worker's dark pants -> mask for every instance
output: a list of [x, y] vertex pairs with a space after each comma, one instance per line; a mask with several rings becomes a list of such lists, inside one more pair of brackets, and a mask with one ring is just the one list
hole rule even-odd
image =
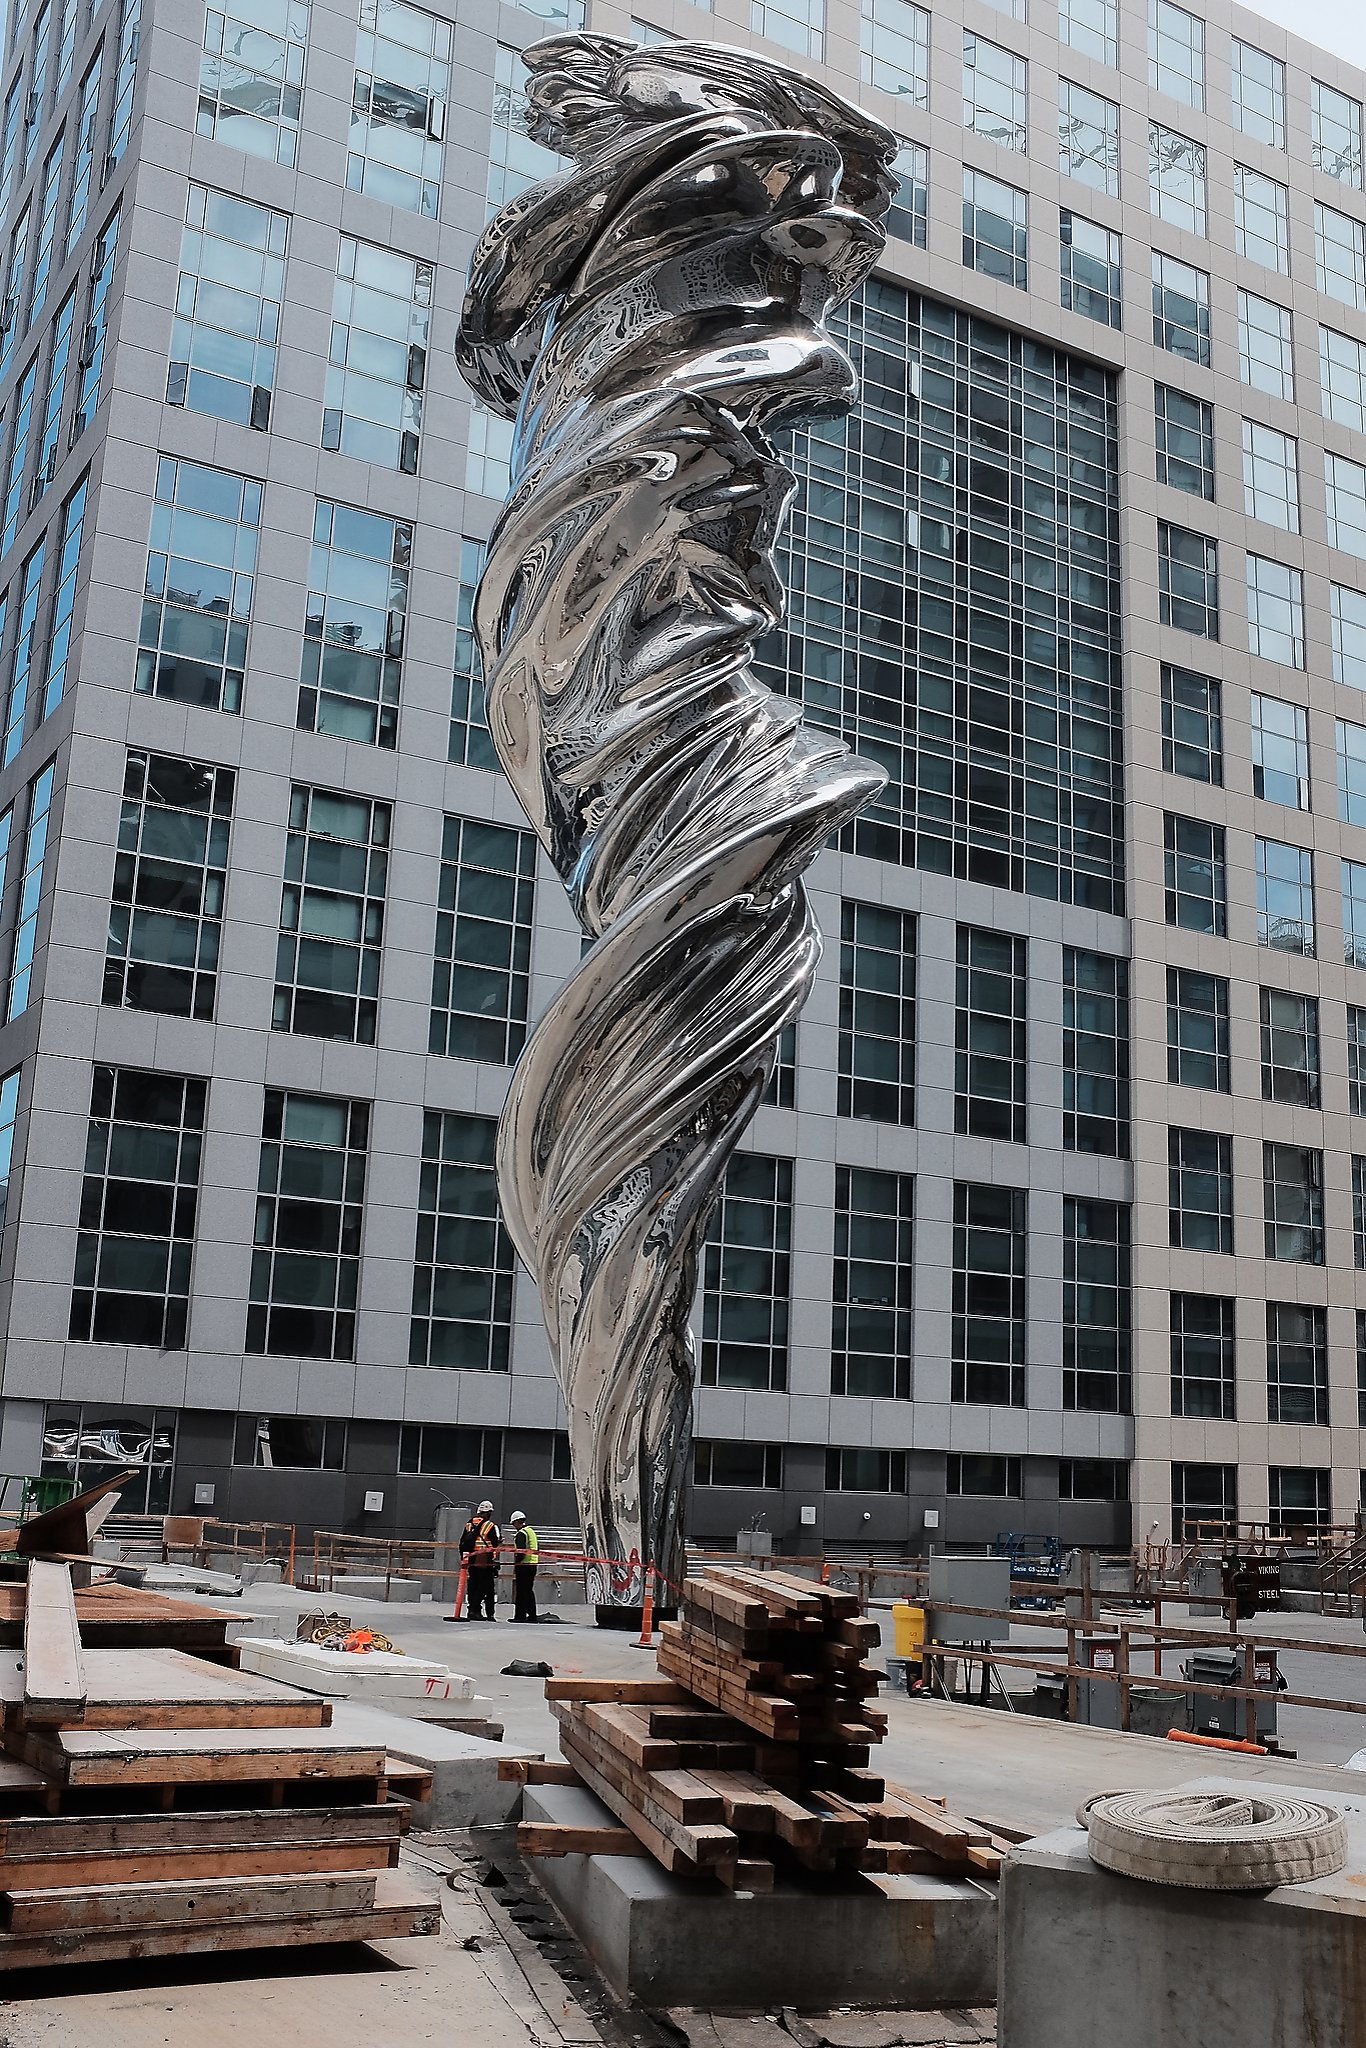
[[471, 1564], [468, 1570], [468, 1611], [470, 1619], [485, 1618], [495, 1620], [496, 1566], [478, 1566]]
[[516, 1563], [514, 1567], [514, 1585], [515, 1607], [513, 1620], [520, 1622], [535, 1622], [538, 1618], [535, 1593], [536, 1565]]

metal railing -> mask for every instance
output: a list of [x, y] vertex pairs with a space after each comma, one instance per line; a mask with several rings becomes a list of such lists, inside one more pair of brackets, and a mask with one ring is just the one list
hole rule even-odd
[[228, 1558], [227, 1571], [243, 1564], [279, 1565], [284, 1583], [294, 1583], [298, 1534], [294, 1524], [265, 1521], [237, 1522], [192, 1516], [147, 1516], [111, 1514], [102, 1525], [98, 1536], [123, 1544], [131, 1550], [158, 1551], [162, 1562], [187, 1558], [200, 1569], [212, 1569], [208, 1559]]

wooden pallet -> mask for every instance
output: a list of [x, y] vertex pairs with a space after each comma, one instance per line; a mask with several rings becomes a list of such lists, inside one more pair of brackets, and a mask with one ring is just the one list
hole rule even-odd
[[[881, 1674], [865, 1660], [878, 1641], [878, 1626], [859, 1617], [856, 1597], [809, 1581], [727, 1567], [710, 1569], [684, 1588], [681, 1619], [663, 1627], [657, 1678], [607, 1681], [549, 1680], [545, 1688], [559, 1726], [563, 1765], [596, 1795], [638, 1843], [669, 1870], [751, 1891], [770, 1889], [781, 1873], [994, 1876], [1010, 1844], [985, 1826], [949, 1815], [940, 1804], [886, 1782], [867, 1766], [886, 1729], [886, 1715], [872, 1703]], [[527, 1854], [587, 1853], [565, 1831], [528, 1827], [521, 1840]], [[620, 1827], [602, 1830], [599, 1853], [619, 1853]], [[526, 1766], [508, 1765], [508, 1775], [526, 1775]]]

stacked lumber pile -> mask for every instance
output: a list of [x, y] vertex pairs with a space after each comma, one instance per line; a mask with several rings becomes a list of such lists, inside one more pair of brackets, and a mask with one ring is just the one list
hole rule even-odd
[[657, 1680], [550, 1679], [545, 1690], [559, 1724], [564, 1765], [511, 1765], [507, 1772], [534, 1782], [583, 1782], [624, 1825], [604, 1831], [616, 1846], [590, 1839], [597, 1831], [524, 1822], [518, 1843], [527, 1854], [648, 1852], [670, 1871], [715, 1878], [735, 1890], [768, 1891], [782, 1872], [996, 1876], [1009, 1842], [990, 1828], [949, 1814], [941, 1803], [888, 1783], [869, 1768], [872, 1748], [886, 1732], [886, 1715], [871, 1703], [881, 1676], [866, 1660], [880, 1638], [878, 1624], [860, 1618], [855, 1596], [777, 1573], [714, 1567], [684, 1587], [681, 1620], [663, 1626]]
[[88, 1647], [80, 1617], [93, 1603], [73, 1591], [69, 1565], [35, 1559], [25, 1584], [3, 1588], [8, 1612], [21, 1595], [23, 1651], [0, 1651], [0, 1970], [70, 1959], [97, 1961], [302, 1943], [368, 1940], [436, 1931], [440, 1911], [396, 1870], [409, 1807], [394, 1791], [426, 1796], [426, 1775], [332, 1729], [330, 1704], [281, 1683], [188, 1653], [175, 1638], [217, 1624], [219, 1650], [227, 1619], [167, 1601], [160, 1647], [146, 1640], [156, 1625], [156, 1595], [136, 1594], [132, 1623], [134, 1647]]

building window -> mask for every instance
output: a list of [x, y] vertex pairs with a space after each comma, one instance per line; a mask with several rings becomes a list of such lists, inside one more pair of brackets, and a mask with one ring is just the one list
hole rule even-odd
[[[1366, 1269], [1366, 1157], [1352, 1155], [1353, 1264], [1358, 1270]], [[1360, 1343], [1357, 1350], [1360, 1358]]]
[[161, 456], [158, 463], [135, 681], [137, 691], [236, 713], [241, 709], [262, 503], [261, 483], [191, 462]]
[[3, 302], [0, 312], [0, 379], [8, 372], [14, 349], [23, 332], [20, 312], [22, 283], [26, 273], [32, 208], [31, 203], [25, 206], [11, 233]]
[[[1358, 1395], [1357, 1402], [1359, 1427], [1366, 1427], [1366, 1312], [1358, 1308], [1356, 1316], [1357, 1378]], [[1366, 1502], [1366, 1488], [1363, 1488], [1362, 1499]]]
[[[1115, 383], [1109, 373], [1057, 352], [1042, 357], [1016, 333], [874, 279], [833, 320], [864, 382], [857, 423], [799, 432], [791, 458], [800, 488], [776, 561], [791, 595], [787, 622], [759, 645], [762, 679], [802, 703], [812, 724], [839, 732], [890, 769], [889, 787], [841, 836], [845, 851], [1122, 914], [1124, 837]], [[1031, 479], [1041, 469], [1054, 477], [1056, 525], [1042, 518]], [[1030, 566], [1012, 573], [1009, 535], [1027, 500], [1034, 508], [1020, 543]], [[1058, 753], [1042, 757], [1034, 732], [1043, 717]], [[1041, 394], [1049, 360], [1055, 380], [1052, 410]], [[961, 557], [953, 535], [970, 533], [973, 546]], [[1061, 439], [1072, 453], [1060, 472], [1056, 450]]]
[[831, 1342], [831, 1394], [841, 1396], [909, 1400], [911, 1396], [911, 1334], [914, 1182], [911, 1176], [844, 1167], [836, 1168], [834, 1281]]
[[63, 1480], [76, 1493], [132, 1470], [132, 1479], [120, 1484], [121, 1503], [128, 1511], [162, 1516], [170, 1510], [177, 1416], [175, 1410], [113, 1408], [101, 1405], [48, 1405], [45, 1412], [41, 1468], [43, 1477]]
[[1174, 4], [1174, 0], [1149, 0], [1148, 26], [1149, 86], [1199, 110], [1204, 106], [1205, 26], [1203, 20]]
[[842, 907], [838, 1114], [910, 1125], [915, 1122], [916, 920], [914, 914], [846, 900]]
[[929, 152], [922, 144], [903, 142], [899, 147], [892, 167], [898, 185], [886, 218], [887, 232], [921, 249], [927, 247]]
[[694, 1444], [693, 1481], [696, 1486], [741, 1488], [749, 1490], [781, 1490], [783, 1486], [784, 1445], [698, 1439]]
[[1027, 1196], [1022, 1189], [955, 1183], [951, 1400], [983, 1404], [1025, 1406]]
[[1062, 208], [1060, 212], [1060, 285], [1062, 306], [1116, 329], [1122, 328], [1123, 304], [1121, 236]]
[[526, 1041], [536, 842], [534, 833], [448, 816], [444, 819], [428, 1052], [444, 1056], [511, 1064]]
[[1245, 166], [1234, 164], [1234, 207], [1235, 247], [1237, 254], [1288, 276], [1289, 270], [1288, 187]]
[[1253, 789], [1255, 797], [1305, 811], [1311, 809], [1307, 715], [1304, 708], [1252, 692], [1250, 699], [1250, 721]]
[[30, 283], [27, 326], [31, 328], [42, 307], [50, 281], [65, 139], [65, 133], [58, 138], [50, 153], [44, 168], [39, 215], [39, 230], [33, 271]]
[[413, 530], [409, 522], [322, 500], [316, 502], [297, 720], [299, 727], [386, 748], [395, 747], [410, 576]]
[[1347, 1053], [1350, 1113], [1355, 1116], [1366, 1116], [1366, 1009], [1349, 1004], [1347, 1008]]
[[797, 1027], [795, 1021], [786, 1026], [780, 1034], [773, 1068], [760, 1100], [766, 1106], [784, 1109], [795, 1108], [797, 1069]]
[[296, 162], [309, 16], [308, 0], [232, 0], [231, 11], [207, 10], [200, 70], [197, 131], [245, 152], [292, 167]]
[[1366, 727], [1338, 720], [1336, 724], [1336, 742], [1339, 814], [1341, 820], [1358, 825], [1366, 824]]
[[1173, 1463], [1171, 1472], [1173, 1540], [1181, 1544], [1222, 1539], [1238, 1530], [1237, 1466]]
[[466, 465], [466, 488], [469, 492], [502, 501], [511, 489], [511, 458], [514, 433], [514, 422], [492, 412], [477, 399], [471, 404]]
[[1362, 102], [1314, 79], [1311, 83], [1311, 150], [1314, 167], [1324, 174], [1359, 190], [1363, 184]]
[[1063, 78], [1059, 83], [1059, 167], [1062, 174], [1079, 180], [1115, 198], [1119, 195], [1119, 105]]
[[410, 474], [417, 473], [435, 265], [343, 236], [340, 242], [322, 432], [322, 447]]
[[71, 1341], [117, 1342], [175, 1351], [185, 1347], [207, 1084], [202, 1080], [95, 1066], [69, 1327]]
[[1153, 337], [1155, 346], [1205, 366], [1211, 365], [1211, 349], [1208, 274], [1155, 250], [1152, 259]]
[[88, 480], [84, 477], [67, 499], [62, 512], [60, 549], [57, 557], [56, 580], [49, 631], [45, 679], [40, 718], [47, 719], [57, 707], [65, 693], [75, 606], [77, 579], [81, 553]]
[[98, 239], [93, 253], [88, 315], [80, 358], [80, 377], [69, 438], [71, 446], [90, 422], [99, 403], [103, 361], [108, 324], [108, 300], [116, 261], [121, 210], [116, 208]]
[[474, 603], [483, 565], [483, 543], [466, 538], [460, 542], [460, 578], [457, 590], [455, 651], [448, 749], [448, 761], [491, 772], [500, 766], [487, 725], [484, 706], [484, 682], [480, 649], [474, 629]]
[[1260, 992], [1262, 1096], [1265, 1101], [1283, 1102], [1316, 1109], [1320, 1106], [1320, 1060], [1318, 998], [1264, 987]]
[[82, 80], [73, 129], [75, 140], [75, 162], [68, 204], [63, 253], [63, 261], [70, 257], [84, 228], [87, 216], [96, 152], [96, 139], [103, 53], [103, 47], [96, 53]]
[[1158, 383], [1154, 390], [1157, 481], [1213, 502], [1215, 495], [1213, 428], [1213, 407], [1209, 403]]
[[791, 1277], [792, 1161], [753, 1153], [736, 1153], [731, 1159], [704, 1246], [701, 1378], [704, 1385], [754, 1390], [786, 1391]]
[[1347, 964], [1366, 968], [1366, 865], [1342, 860], [1341, 866], [1344, 955]]
[[1302, 571], [1285, 564], [1249, 553], [1246, 558], [1250, 652], [1263, 658], [1304, 670], [1305, 654]]
[[1238, 299], [1240, 374], [1242, 381], [1252, 387], [1293, 403], [1295, 395], [1292, 337], [1292, 317], [1290, 309], [1239, 288]]
[[189, 186], [166, 396], [166, 403], [262, 431], [269, 429], [290, 220], [282, 213], [194, 183]]
[[1206, 151], [1201, 143], [1161, 124], [1149, 122], [1150, 212], [1168, 223], [1203, 237], [1207, 228]]
[[824, 56], [825, 0], [751, 0], [750, 31], [802, 56], [820, 62]]
[[369, 1105], [266, 1089], [246, 1346], [248, 1352], [353, 1360], [369, 1118]]
[[1169, 1241], [1174, 1248], [1231, 1255], [1233, 1250], [1232, 1138], [1220, 1133], [1173, 1127], [1169, 1129]]
[[1244, 418], [1242, 428], [1245, 510], [1249, 518], [1258, 518], [1283, 530], [1298, 533], [1300, 529], [1297, 453], [1297, 440], [1275, 429]]
[[509, 1371], [515, 1262], [512, 1245], [501, 1218], [495, 1180], [496, 1120], [459, 1113], [429, 1111], [424, 1114], [422, 1164], [418, 1206], [409, 1365], [505, 1372]]
[[11, 1022], [28, 1007], [36, 946], [38, 917], [43, 894], [55, 769], [55, 763], [49, 763], [30, 784], [23, 861], [19, 879], [10, 961], [5, 1022]]
[[40, 441], [31, 496], [35, 505], [55, 478], [62, 456], [61, 425], [74, 331], [77, 285], [73, 284], [57, 313], [53, 325], [53, 343], [48, 365]]
[[1126, 1413], [1131, 1410], [1130, 1217], [1126, 1205], [1064, 1198], [1063, 1408], [1093, 1412]]
[[1325, 1469], [1273, 1467], [1269, 1469], [1270, 1522], [1272, 1536], [1307, 1536], [1331, 1525], [1331, 1473]]
[[1226, 1093], [1230, 1091], [1229, 1004], [1228, 983], [1226, 979], [1190, 969], [1167, 967], [1167, 1071], [1170, 1084], [1202, 1088]]
[[346, 1420], [287, 1416], [238, 1415], [234, 1434], [233, 1465], [239, 1467], [296, 1470], [346, 1470], [348, 1427]]
[[34, 158], [44, 123], [48, 84], [48, 72], [51, 50], [52, 0], [43, 0], [35, 19], [30, 87], [21, 162], [21, 175], [26, 174]]
[[903, 1494], [908, 1491], [908, 1460], [906, 1452], [850, 1447], [829, 1447], [826, 1453], [826, 1491]]
[[1019, 1457], [980, 1454], [948, 1453], [946, 1460], [946, 1494], [950, 1497], [1006, 1499], [1023, 1498], [1022, 1461]]
[[1366, 559], [1366, 467], [1328, 451], [1325, 455], [1326, 490], [1329, 544], [1360, 559]]
[[1333, 671], [1335, 680], [1366, 690], [1366, 594], [1333, 583], [1330, 587], [1330, 617], [1333, 653]]
[[1335, 422], [1349, 427], [1358, 432], [1366, 432], [1366, 345], [1325, 326], [1319, 326], [1319, 343], [1321, 383], [1325, 414]]
[[121, 159], [130, 138], [140, 42], [140, 0], [123, 0], [107, 154], [107, 167], [110, 171]]
[[1258, 48], [1235, 37], [1232, 41], [1232, 91], [1234, 127], [1280, 151], [1286, 148], [1286, 85], [1284, 64]]
[[1257, 895], [1258, 945], [1312, 957], [1315, 951], [1312, 850], [1259, 837], [1255, 842]]
[[1232, 1298], [1175, 1292], [1170, 1297], [1171, 1406], [1173, 1415], [1201, 1419], [1236, 1419], [1235, 1304]]
[[26, 559], [19, 579], [15, 642], [12, 652], [3, 749], [3, 765], [7, 766], [17, 755], [24, 740], [30, 686], [34, 665], [38, 614], [46, 552], [46, 540], [44, 536]]
[[1198, 533], [1159, 520], [1158, 525], [1158, 551], [1160, 614], [1162, 623], [1213, 640], [1219, 639], [1219, 599], [1217, 542]]
[[1220, 680], [1202, 675], [1165, 662], [1161, 669], [1163, 721], [1163, 770], [1200, 782], [1223, 785], [1222, 734], [1222, 693]]
[[930, 13], [910, 0], [861, 0], [860, 51], [860, 76], [862, 83], [910, 101], [915, 107], [928, 108], [929, 96]]
[[1027, 289], [1027, 194], [965, 166], [963, 177], [963, 265], [1022, 289]]
[[1328, 1408], [1326, 1311], [1321, 1307], [1270, 1301], [1266, 1302], [1268, 1421], [1310, 1425], [1327, 1425]]
[[292, 789], [276, 969], [273, 1028], [302, 1035], [374, 1044], [391, 815], [389, 803], [295, 785]]
[[214, 1016], [235, 776], [230, 770], [132, 750], [127, 755], [104, 973], [103, 1002], [108, 1005], [207, 1020]]
[[1121, 1461], [1098, 1459], [1060, 1459], [1058, 1466], [1058, 1496], [1060, 1500], [1116, 1502], [1129, 1500], [1129, 1474], [1127, 1465]]
[[1027, 945], [1023, 937], [961, 926], [957, 935], [955, 1128], [958, 1132], [1023, 1144], [1026, 1140], [1027, 1086]]
[[346, 185], [399, 208], [435, 218], [439, 210], [445, 121], [450, 82], [451, 24], [402, 0], [361, 0]]
[[1118, 66], [1118, 0], [1060, 0], [1058, 14], [1059, 38], [1063, 44], [1113, 68]]
[[963, 127], [1012, 151], [1025, 153], [1027, 148], [1028, 90], [1028, 61], [981, 36], [965, 31], [963, 39]]
[[1123, 1158], [1129, 1155], [1130, 1130], [1128, 965], [1125, 960], [1093, 952], [1063, 948], [1063, 1143], [1066, 1150]]
[[404, 1424], [400, 1432], [398, 1467], [399, 1473], [448, 1475], [469, 1478], [501, 1479], [503, 1468], [503, 1433], [500, 1429]]
[[630, 24], [630, 39], [643, 48], [663, 46], [680, 39], [671, 33], [658, 28], [637, 17], [633, 17]]
[[1319, 290], [1360, 310], [1366, 309], [1366, 224], [1317, 202], [1314, 209], [1315, 226], [1316, 276]]
[[1164, 815], [1165, 859], [1165, 913], [1167, 925], [1226, 936], [1227, 898], [1224, 827], [1168, 813]]
[[[553, 176], [566, 167], [569, 159], [530, 138], [526, 128], [527, 100], [520, 52], [500, 44], [495, 51], [494, 97], [487, 191], [487, 208], [490, 214], [533, 185]], [[488, 495], [503, 496], [502, 490]]]
[[1268, 1259], [1320, 1265], [1324, 1262], [1322, 1152], [1297, 1146], [1265, 1142], [1263, 1171], [1265, 1223], [1265, 1252]]
[[16, 1068], [0, 1080], [0, 1232], [3, 1231], [7, 1210], [13, 1155], [21, 1069]]
[[34, 401], [39, 369], [39, 358], [36, 353], [16, 386], [11, 398], [14, 417], [13, 434], [3, 500], [3, 531], [0, 535], [0, 554], [9, 553], [22, 519], [29, 509], [24, 489], [33, 420]]

